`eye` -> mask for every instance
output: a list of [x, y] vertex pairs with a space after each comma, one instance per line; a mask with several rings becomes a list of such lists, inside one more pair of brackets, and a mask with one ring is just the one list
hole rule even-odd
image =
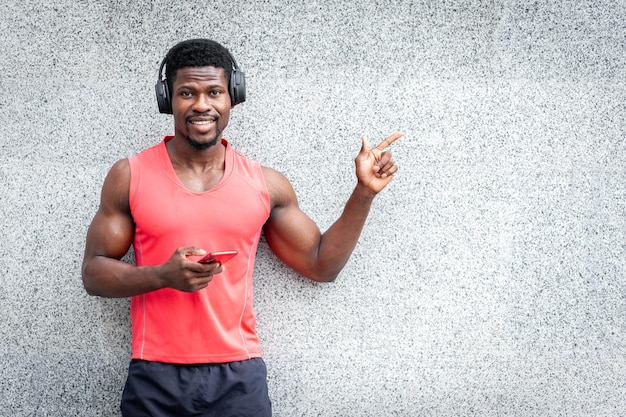
[[184, 91], [186, 90], [182, 91], [181, 90], [180, 95], [183, 97], [191, 97], [192, 95], [193, 94], [189, 91]]

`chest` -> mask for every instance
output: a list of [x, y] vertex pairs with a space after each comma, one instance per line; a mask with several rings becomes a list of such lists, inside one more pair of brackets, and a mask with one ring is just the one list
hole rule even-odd
[[174, 168], [175, 174], [183, 186], [192, 192], [197, 193], [202, 193], [208, 191], [220, 182], [224, 175], [224, 170], [210, 170], [206, 172], [201, 172], [199, 173], [181, 169]]

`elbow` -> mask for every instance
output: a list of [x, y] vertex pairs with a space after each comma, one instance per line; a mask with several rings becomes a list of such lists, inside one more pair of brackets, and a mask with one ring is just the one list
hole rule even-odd
[[83, 285], [86, 292], [89, 296], [97, 296], [99, 295], [97, 291], [92, 287], [87, 284], [83, 281]]
[[321, 283], [330, 283], [335, 281], [339, 274], [339, 272], [335, 272], [337, 273], [324, 273], [307, 275], [307, 279], [308, 278], [313, 281]]
[[330, 283], [335, 281], [344, 267], [344, 263], [338, 264], [334, 263], [330, 265], [319, 264], [312, 267], [307, 271], [309, 272], [303, 275], [307, 276], [310, 279], [317, 282], [322, 283]]
[[335, 281], [338, 276], [338, 274], [331, 274], [333, 275], [328, 275], [326, 276], [321, 280], [318, 282], [330, 283]]
[[90, 279], [87, 269], [88, 269], [88, 264], [85, 264], [82, 269], [82, 283], [84, 288], [88, 295], [93, 296], [98, 296], [99, 294], [94, 284], [92, 279]]
[[85, 276], [83, 276], [82, 280], [83, 286], [87, 294], [91, 296], [97, 296], [98, 294], [95, 288]]

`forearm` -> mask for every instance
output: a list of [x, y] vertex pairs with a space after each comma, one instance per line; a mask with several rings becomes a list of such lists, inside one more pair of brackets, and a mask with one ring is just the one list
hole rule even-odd
[[313, 279], [320, 281], [333, 281], [344, 267], [349, 259], [357, 243], [370, 210], [375, 194], [363, 185], [358, 184], [349, 198], [341, 215], [325, 233], [321, 237], [317, 259], [318, 273]]
[[94, 256], [83, 264], [82, 275], [83, 284], [87, 292], [91, 295], [112, 298], [130, 297], [158, 289], [163, 287], [162, 281], [159, 276], [157, 267], [138, 267], [113, 258], [109, 258], [101, 256]]

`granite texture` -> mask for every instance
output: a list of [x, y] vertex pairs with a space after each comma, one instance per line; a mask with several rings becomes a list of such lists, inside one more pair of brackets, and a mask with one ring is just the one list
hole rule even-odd
[[158, 114], [153, 88], [161, 58], [174, 43], [190, 37], [211, 37], [228, 46], [247, 75], [248, 101], [234, 109], [226, 135], [237, 149], [283, 172], [293, 182], [303, 208], [324, 230], [336, 219], [355, 183], [353, 163], [363, 133], [377, 142], [398, 128], [407, 134], [391, 147], [401, 172], [378, 197], [354, 255], [335, 284], [310, 283], [281, 264], [261, 241], [255, 273], [255, 301], [275, 416], [626, 416], [626, 3], [622, 1], [341, 1], [297, 2], [270, 0], [222, 2], [194, 1], [150, 1], [24, 0], [2, 5], [0, 48], [0, 220], [0, 416], [116, 416], [129, 356], [128, 301], [89, 297], [82, 288], [79, 274], [86, 229], [96, 209], [103, 178], [114, 161], [131, 155], [172, 132], [171, 118]]

